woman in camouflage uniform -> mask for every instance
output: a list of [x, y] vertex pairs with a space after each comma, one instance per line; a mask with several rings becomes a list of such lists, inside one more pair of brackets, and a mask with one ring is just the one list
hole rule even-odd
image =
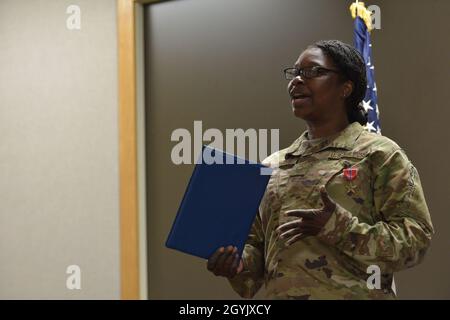
[[251, 298], [265, 283], [267, 299], [394, 299], [393, 273], [414, 266], [422, 260], [430, 243], [433, 228], [417, 171], [402, 149], [393, 141], [383, 136], [367, 132], [363, 126], [367, 123], [367, 116], [360, 104], [366, 92], [365, 62], [355, 48], [336, 40], [318, 42], [308, 47], [299, 57], [294, 66], [285, 70], [294, 115], [306, 121], [307, 129], [291, 146], [268, 157], [263, 163], [272, 166], [274, 170], [253, 225], [241, 258], [233, 246], [219, 248], [209, 259], [207, 268], [216, 275], [227, 277], [233, 288], [243, 297]]

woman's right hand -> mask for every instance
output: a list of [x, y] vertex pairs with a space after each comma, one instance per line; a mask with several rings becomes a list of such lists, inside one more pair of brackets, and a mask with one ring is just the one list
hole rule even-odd
[[217, 276], [221, 276], [229, 278], [233, 278], [235, 275], [240, 273], [243, 269], [243, 262], [240, 258], [238, 253], [237, 248], [230, 245], [226, 248], [222, 247], [218, 248], [212, 256], [208, 260], [207, 265], [207, 269], [213, 273]]

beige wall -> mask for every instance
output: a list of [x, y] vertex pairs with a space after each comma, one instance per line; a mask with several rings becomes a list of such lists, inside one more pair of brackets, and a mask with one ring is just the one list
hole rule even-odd
[[146, 205], [146, 156], [145, 133], [145, 65], [144, 18], [144, 6], [139, 4], [135, 4], [136, 34], [136, 71], [137, 85], [136, 89], [137, 99], [137, 137], [138, 189], [139, 231], [139, 279], [140, 299], [147, 299], [148, 295], [148, 284], [147, 280], [148, 276], [147, 263], [147, 233], [146, 216], [147, 212]]
[[[186, 128], [193, 132], [193, 120], [203, 120], [203, 129], [218, 128], [224, 132], [225, 128], [280, 128], [280, 147], [287, 147], [305, 128], [304, 123], [292, 115], [282, 69], [293, 64], [302, 50], [316, 40], [336, 38], [351, 43], [353, 39], [353, 22], [347, 9], [352, 1], [318, 0], [284, 0], [276, 3], [271, 0], [178, 0], [152, 5], [146, 8], [147, 134], [147, 161], [149, 294], [150, 298], [176, 298], [205, 299], [238, 298], [225, 280], [214, 276], [207, 271], [205, 261], [165, 248], [164, 244], [193, 168], [189, 165], [175, 166], [170, 159], [171, 149], [177, 143], [169, 141], [172, 131], [178, 128]], [[450, 259], [448, 248], [450, 237], [446, 230], [450, 222], [447, 202], [450, 177], [450, 170], [446, 163], [450, 155], [448, 146], [449, 92], [446, 86], [450, 83], [448, 58], [450, 50], [448, 39], [447, 14], [450, 10], [450, 2], [446, 0], [424, 1], [381, 1], [370, 2], [381, 7], [381, 29], [373, 32], [374, 59], [383, 134], [398, 142], [403, 147], [419, 171], [437, 233], [425, 262], [416, 268], [398, 273], [396, 277], [399, 298], [450, 298]]]
[[[112, 299], [119, 298], [119, 218], [118, 195], [118, 155], [116, 5], [115, 0], [0, 0], [0, 236], [0, 298], [101, 298]], [[81, 7], [81, 30], [71, 31], [66, 28], [66, 9], [71, 3]], [[82, 290], [67, 290], [66, 285], [66, 267], [73, 264], [80, 265]]]

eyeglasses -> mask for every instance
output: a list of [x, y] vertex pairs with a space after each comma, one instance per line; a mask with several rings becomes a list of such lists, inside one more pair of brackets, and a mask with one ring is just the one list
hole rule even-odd
[[331, 69], [329, 69], [319, 66], [312, 66], [314, 67], [302, 68], [301, 69], [295, 68], [288, 68], [284, 69], [285, 78], [288, 80], [291, 80], [300, 75], [302, 79], [310, 79], [315, 78], [330, 72], [339, 73], [339, 71]]

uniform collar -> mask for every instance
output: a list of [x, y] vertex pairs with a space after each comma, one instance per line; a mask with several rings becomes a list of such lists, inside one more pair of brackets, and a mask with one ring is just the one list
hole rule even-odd
[[300, 137], [289, 147], [285, 155], [285, 159], [292, 156], [300, 156], [298, 155], [306, 156], [320, 151], [329, 148], [335, 148], [348, 150], [352, 150], [354, 146], [355, 142], [361, 133], [365, 129], [358, 122], [354, 122], [349, 124], [346, 128], [339, 133], [328, 138], [324, 138], [323, 140], [316, 144], [310, 144], [308, 138], [307, 131], [304, 131]]

